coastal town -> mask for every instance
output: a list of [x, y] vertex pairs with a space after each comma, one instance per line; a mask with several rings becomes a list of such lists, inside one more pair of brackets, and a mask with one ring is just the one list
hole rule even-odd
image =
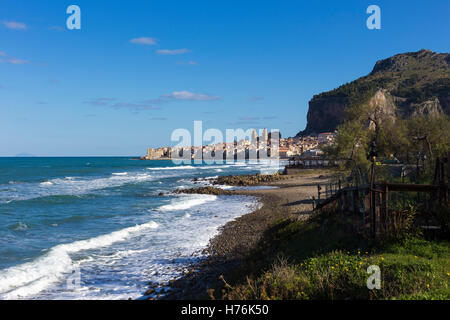
[[[250, 159], [252, 150], [258, 158], [262, 158], [264, 153], [270, 156], [273, 142], [271, 135], [265, 127], [259, 136], [254, 129], [250, 138], [246, 139], [236, 140], [231, 143], [225, 143], [212, 144], [201, 146], [179, 147], [171, 147], [167, 146], [158, 148], [148, 148], [145, 156], [140, 157], [141, 160], [147, 160], [170, 159], [175, 158], [175, 155], [182, 157], [183, 153], [187, 151], [191, 159], [199, 159], [205, 154], [213, 156], [222, 149], [224, 160], [230, 155], [237, 159]], [[279, 137], [278, 142], [278, 157], [281, 159], [288, 159], [295, 156], [312, 157], [320, 156], [322, 153], [322, 147], [333, 144], [336, 136], [336, 132], [322, 132], [324, 133], [314, 134], [298, 137], [291, 137], [285, 138]]]

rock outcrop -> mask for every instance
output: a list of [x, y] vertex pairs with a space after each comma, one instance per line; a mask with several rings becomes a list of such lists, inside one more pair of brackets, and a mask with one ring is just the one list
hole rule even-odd
[[419, 50], [421, 51], [401, 54], [379, 61], [375, 65], [371, 73], [352, 82], [343, 85], [336, 89], [316, 95], [309, 103], [306, 129], [296, 134], [299, 136], [323, 132], [334, 131], [344, 120], [349, 107], [368, 103], [373, 109], [380, 108], [390, 117], [411, 117], [426, 114], [435, 114], [444, 113], [450, 116], [450, 53], [436, 53], [429, 50]]
[[248, 186], [257, 185], [263, 183], [267, 183], [282, 180], [289, 179], [289, 176], [278, 173], [273, 174], [265, 174], [243, 175], [239, 175], [219, 176], [215, 181], [214, 179], [213, 184], [223, 185], [240, 186]]

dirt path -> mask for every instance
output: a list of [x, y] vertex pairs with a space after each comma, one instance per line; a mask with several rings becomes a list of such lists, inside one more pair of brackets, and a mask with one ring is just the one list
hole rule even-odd
[[257, 196], [264, 196], [269, 195], [277, 198], [277, 205], [287, 207], [292, 214], [304, 215], [308, 214], [312, 211], [313, 197], [317, 197], [317, 184], [325, 184], [328, 180], [326, 175], [316, 174], [312, 173], [307, 175], [295, 176], [289, 179], [269, 183], [265, 185], [278, 187], [275, 189], [268, 189], [248, 191], [240, 191], [239, 194], [247, 194]]

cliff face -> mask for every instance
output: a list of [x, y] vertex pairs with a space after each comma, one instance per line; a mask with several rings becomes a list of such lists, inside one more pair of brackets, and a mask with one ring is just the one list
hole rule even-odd
[[348, 98], [344, 97], [332, 97], [328, 98], [318, 98], [314, 99], [309, 102], [309, 109], [307, 115], [307, 126], [304, 133], [316, 133], [332, 131], [341, 123], [343, 122], [345, 114], [345, 110], [349, 103]]
[[401, 54], [377, 62], [370, 74], [333, 90], [316, 95], [309, 103], [306, 128], [297, 134], [297, 136], [330, 131], [334, 131], [339, 124], [343, 123], [346, 109], [350, 106], [355, 105], [367, 104], [374, 109], [381, 108], [388, 116], [397, 117], [411, 117], [423, 114], [432, 114], [445, 113], [450, 116], [450, 55], [446, 53], [439, 54], [428, 50], [419, 50], [421, 51]]

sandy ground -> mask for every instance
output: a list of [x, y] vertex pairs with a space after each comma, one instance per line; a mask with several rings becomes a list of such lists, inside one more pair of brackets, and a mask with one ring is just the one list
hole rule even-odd
[[264, 185], [275, 186], [279, 188], [275, 189], [270, 189], [247, 191], [242, 191], [238, 193], [259, 196], [269, 195], [277, 197], [277, 205], [282, 205], [288, 208], [292, 214], [307, 215], [312, 211], [313, 197], [317, 198], [317, 184], [325, 184], [328, 180], [326, 175], [313, 173], [309, 174], [292, 176], [292, 178], [269, 183]]
[[312, 196], [317, 197], [317, 184], [324, 184], [327, 180], [327, 176], [323, 172], [317, 173], [313, 172], [292, 176], [288, 179], [264, 184], [279, 187], [274, 189], [232, 191], [236, 194], [256, 196], [262, 201], [263, 205], [260, 209], [229, 222], [222, 228], [218, 236], [211, 240], [208, 248], [209, 258], [205, 261], [192, 267], [183, 277], [170, 281], [167, 285], [171, 288], [156, 298], [163, 299], [203, 299], [208, 298], [207, 292], [209, 288], [215, 287], [223, 283], [220, 277], [237, 268], [248, 253], [258, 242], [267, 228], [277, 220], [281, 218], [298, 219], [306, 219], [312, 211]]

